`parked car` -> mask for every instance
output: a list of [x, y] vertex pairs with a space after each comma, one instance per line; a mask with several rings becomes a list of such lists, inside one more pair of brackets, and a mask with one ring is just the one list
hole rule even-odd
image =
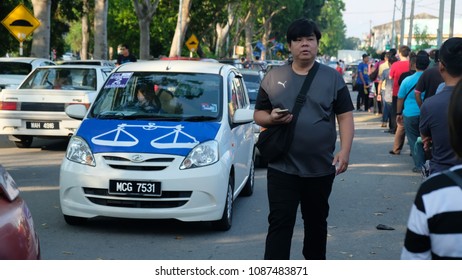
[[[99, 216], [108, 217], [142, 219], [176, 219], [182, 221], [210, 221], [217, 230], [227, 230], [232, 226], [233, 203], [239, 194], [252, 195], [254, 183], [254, 162], [253, 113], [241, 73], [231, 65], [197, 61], [159, 60], [125, 64], [118, 67], [111, 75], [88, 111], [84, 105], [71, 105], [65, 109], [69, 116], [83, 120], [78, 130], [70, 140], [60, 171], [60, 202], [65, 221], [72, 225], [83, 223], [88, 219]], [[156, 100], [154, 109], [150, 106], [149, 111], [134, 105], [138, 87], [147, 90], [145, 98]]]
[[67, 52], [62, 55], [62, 60], [66, 61], [77, 60], [77, 56], [75, 55], [71, 52]]
[[[261, 70], [260, 71], [256, 70], [246, 69], [239, 69], [243, 76], [246, 87], [248, 92], [251, 108], [254, 109], [257, 97], [261, 82], [265, 74], [265, 72]], [[255, 148], [255, 165], [264, 167], [267, 163], [263, 161], [260, 155], [258, 148]], [[255, 123], [253, 124], [254, 130], [254, 138], [256, 143], [261, 130], [261, 127]]]
[[243, 69], [244, 67], [240, 59], [228, 58], [221, 58], [223, 59], [218, 59], [219, 64], [220, 63], [233, 65], [235, 67], [239, 69]]
[[80, 124], [80, 121], [68, 117], [64, 111], [69, 104], [83, 104], [88, 107], [110, 73], [115, 68], [109, 67], [86, 65], [62, 65], [58, 66], [49, 66], [36, 68], [23, 82], [17, 90], [4, 90], [0, 92], [0, 135], [8, 135], [10, 141], [14, 142], [18, 148], [27, 148], [31, 146], [34, 137], [55, 137], [67, 138], [74, 133]]
[[353, 80], [354, 82], [356, 79], [357, 72], [358, 66], [359, 63], [358, 63], [354, 62], [356, 63], [347, 64], [345, 68], [343, 76], [345, 83], [349, 84], [353, 84]]
[[38, 236], [35, 230], [32, 215], [25, 201], [21, 198], [19, 189], [18, 189], [14, 180], [7, 170], [0, 164], [0, 260], [19, 260], [23, 259], [28, 260], [35, 260], [40, 259], [40, 245]]
[[31, 57], [2, 57], [0, 60], [0, 89], [17, 89], [21, 83], [27, 76], [31, 72], [37, 67], [51, 65], [56, 65], [53, 61], [48, 59]]
[[62, 65], [97, 65], [111, 67], [115, 68], [116, 66], [116, 65], [113, 61], [107, 60], [66, 60], [68, 61], [63, 61], [59, 64]]

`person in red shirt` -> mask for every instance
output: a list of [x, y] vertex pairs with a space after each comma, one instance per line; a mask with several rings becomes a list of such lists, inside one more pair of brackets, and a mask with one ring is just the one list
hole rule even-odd
[[411, 51], [409, 47], [405, 45], [399, 47], [398, 56], [399, 54], [399, 61], [394, 63], [393, 64], [390, 69], [390, 76], [389, 78], [393, 80], [392, 100], [391, 117], [391, 122], [390, 133], [404, 133], [404, 127], [400, 127], [398, 132], [398, 126], [396, 122], [396, 114], [401, 112], [397, 112], [397, 103], [398, 97], [397, 97], [399, 90], [399, 79], [402, 74], [409, 71], [410, 67], [409, 59], [409, 55]]
[[337, 64], [336, 69], [340, 74], [341, 75], [343, 76], [343, 69], [340, 64], [339, 62], [335, 63]]

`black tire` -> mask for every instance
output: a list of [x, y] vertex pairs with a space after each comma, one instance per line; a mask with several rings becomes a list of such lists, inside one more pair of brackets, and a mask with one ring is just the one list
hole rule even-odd
[[63, 215], [64, 217], [65, 222], [70, 225], [82, 225], [86, 223], [87, 219], [87, 218], [78, 217], [74, 216]]
[[33, 136], [14, 136], [19, 139], [21, 140], [19, 141], [14, 141], [16, 147], [21, 148], [30, 148], [32, 144], [33, 138]]
[[225, 206], [223, 212], [222, 218], [220, 220], [214, 221], [212, 222], [212, 226], [213, 226], [215, 230], [222, 231], [226, 231], [230, 229], [232, 225], [233, 207], [233, 195], [234, 181], [232, 177], [230, 176], [228, 184], [228, 188], [227, 193]]
[[250, 167], [249, 176], [245, 185], [240, 194], [243, 196], [250, 196], [253, 194], [254, 190], [254, 184], [255, 166], [255, 160], [254, 162], [255, 157], [254, 155], [254, 159], [252, 159], [251, 165]]

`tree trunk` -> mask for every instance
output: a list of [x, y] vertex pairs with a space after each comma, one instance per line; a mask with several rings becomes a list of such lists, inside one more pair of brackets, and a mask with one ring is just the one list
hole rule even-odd
[[108, 59], [108, 55], [107, 32], [107, 20], [108, 4], [108, 0], [95, 0], [95, 7], [94, 30], [94, 48], [93, 59]]
[[82, 27], [82, 47], [80, 52], [80, 56], [82, 60], [84, 60], [88, 59], [88, 55], [89, 35], [89, 23], [88, 19], [89, 9], [89, 5], [88, 0], [83, 0], [82, 7], [83, 5], [82, 19], [81, 17]]
[[263, 35], [261, 41], [263, 46], [265, 50], [261, 52], [261, 59], [262, 61], [266, 60], [266, 54], [268, 51], [268, 46], [269, 37], [272, 31], [272, 20], [276, 14], [286, 9], [286, 8], [287, 7], [283, 6], [282, 7], [276, 10], [271, 12], [270, 16], [267, 18], [263, 18], [263, 28], [264, 30]]
[[32, 0], [33, 10], [34, 16], [40, 21], [40, 25], [33, 33], [33, 38], [30, 56], [37, 57], [46, 58], [50, 58], [50, 28], [51, 4], [51, 0]]
[[225, 26], [223, 26], [219, 23], [216, 24], [216, 29], [217, 37], [216, 48], [215, 53], [217, 57], [222, 57], [224, 51], [223, 47], [228, 36], [230, 29], [230, 28], [233, 24], [234, 20], [234, 14], [235, 6], [237, 5], [229, 4], [228, 3], [227, 9], [228, 15], [227, 22]]
[[135, 12], [138, 18], [138, 22], [140, 30], [140, 59], [147, 60], [151, 58], [150, 49], [150, 26], [153, 17], [156, 12], [160, 0], [155, 0], [151, 2], [153, 0], [134, 0]]
[[181, 13], [178, 18], [175, 33], [172, 42], [169, 57], [181, 56], [181, 50], [183, 45], [185, 34], [186, 34], [188, 25], [190, 21], [189, 14], [190, 9], [192, 2], [192, 0], [182, 0]]
[[252, 61], [253, 59], [253, 49], [252, 45], [253, 31], [253, 13], [248, 19], [245, 24], [244, 30], [245, 32], [245, 48], [247, 60]]

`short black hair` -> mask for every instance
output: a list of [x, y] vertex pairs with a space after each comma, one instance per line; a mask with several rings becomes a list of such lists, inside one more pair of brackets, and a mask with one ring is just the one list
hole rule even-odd
[[462, 76], [462, 38], [458, 37], [450, 38], [443, 43], [440, 49], [439, 54], [440, 63], [442, 63], [448, 73], [449, 74], [454, 77]]
[[427, 52], [425, 51], [419, 51], [416, 56], [416, 69], [419, 70], [425, 70], [428, 66], [430, 62], [429, 56]]
[[287, 30], [286, 37], [287, 43], [292, 44], [290, 43], [298, 38], [310, 36], [314, 35], [319, 43], [321, 37], [321, 33], [319, 29], [316, 24], [312, 21], [304, 18], [299, 18], [301, 19], [294, 20], [289, 26]]

